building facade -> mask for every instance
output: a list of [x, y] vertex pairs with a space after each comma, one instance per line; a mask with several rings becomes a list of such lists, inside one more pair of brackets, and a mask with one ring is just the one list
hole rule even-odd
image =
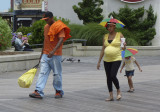
[[42, 4], [43, 0], [11, 0], [11, 9], [13, 9], [13, 32], [14, 32], [21, 26], [26, 26], [28, 27], [32, 25], [32, 22], [33, 24], [36, 20], [40, 20], [41, 19], [44, 12], [43, 12], [42, 8]]
[[[124, 7], [126, 4], [131, 8], [135, 9], [144, 6], [146, 10], [147, 9], [148, 9], [150, 5], [151, 4], [154, 10], [154, 13], [157, 14], [157, 20], [155, 26], [157, 35], [156, 33], [156, 35], [152, 41], [152, 45], [155, 46], [160, 46], [160, 13], [159, 6], [160, 8], [160, 0], [102, 0], [104, 1], [104, 5], [102, 6], [103, 10], [103, 15], [107, 18], [109, 13], [114, 11], [117, 12], [118, 12], [120, 8]], [[70, 20], [71, 22], [72, 23], [81, 24], [84, 22], [80, 20], [79, 19], [77, 15], [74, 11], [72, 7], [73, 5], [77, 5], [79, 1], [80, 2], [83, 0], [48, 0], [48, 4], [47, 8], [48, 10], [53, 12], [54, 16], [66, 18]]]

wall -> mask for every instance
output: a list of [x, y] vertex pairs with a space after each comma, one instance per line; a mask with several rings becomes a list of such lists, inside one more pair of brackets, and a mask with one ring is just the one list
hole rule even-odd
[[[36, 49], [38, 50], [34, 50], [34, 52], [31, 52], [26, 54], [8, 55], [0, 55], [0, 74], [1, 76], [2, 72], [8, 72], [22, 70], [26, 70], [30, 69], [35, 66], [38, 62], [40, 57], [41, 51], [41, 49]], [[99, 56], [101, 51], [102, 46], [82, 46], [82, 44], [80, 43], [75, 43], [71, 44], [65, 45], [63, 47], [63, 56]], [[127, 46], [127, 48], [133, 48], [138, 49], [139, 53], [135, 55], [142, 56], [160, 56], [160, 47], [154, 46]]]
[[81, 24], [84, 22], [82, 21], [79, 20], [77, 15], [74, 11], [72, 7], [73, 5], [77, 5], [78, 3], [79, 2], [83, 0], [48, 0], [48, 10], [53, 12], [54, 16], [61, 17], [69, 19], [72, 23]]
[[27, 70], [32, 68], [33, 67], [37, 64], [38, 64], [39, 58], [40, 56], [40, 52], [32, 52], [30, 53], [25, 54], [9, 55], [4, 55], [0, 56], [0, 73], [3, 72], [8, 72], [22, 70], [26, 70], [27, 68]]
[[[99, 56], [102, 48], [102, 46], [82, 46], [82, 44], [80, 43], [74, 43], [72, 44], [64, 45], [63, 48], [63, 55], [74, 56]], [[142, 56], [160, 56], [160, 45], [159, 47], [157, 46], [127, 46], [127, 48], [134, 48], [138, 50], [138, 54], [135, 55]]]

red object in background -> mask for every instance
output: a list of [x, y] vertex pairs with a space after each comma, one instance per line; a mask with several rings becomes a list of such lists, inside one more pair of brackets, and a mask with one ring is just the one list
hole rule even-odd
[[121, 0], [121, 1], [129, 3], [135, 3], [145, 1], [143, 0]]

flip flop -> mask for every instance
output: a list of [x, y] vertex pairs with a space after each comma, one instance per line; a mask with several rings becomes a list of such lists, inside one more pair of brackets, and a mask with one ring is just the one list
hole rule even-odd
[[121, 100], [122, 95], [121, 97], [120, 93], [118, 96], [117, 94], [117, 100]]
[[108, 99], [104, 100], [106, 101], [114, 101], [114, 99], [112, 98]]
[[131, 89], [126, 92], [134, 92], [134, 89]]

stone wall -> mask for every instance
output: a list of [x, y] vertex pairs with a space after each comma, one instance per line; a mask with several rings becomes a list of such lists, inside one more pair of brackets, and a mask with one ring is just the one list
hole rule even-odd
[[[100, 54], [100, 53], [102, 46], [82, 46], [82, 44], [80, 43], [75, 43], [71, 44], [65, 45], [63, 47], [63, 55], [76, 56], [99, 56]], [[157, 46], [127, 46], [127, 48], [134, 48], [138, 50], [139, 51], [138, 54], [135, 55], [142, 56], [146, 56], [144, 55], [151, 56], [160, 56], [160, 45], [159, 47]]]
[[0, 75], [1, 73], [2, 72], [8, 72], [20, 70], [30, 69], [35, 66], [38, 62], [40, 56], [40, 52], [33, 52], [31, 53], [25, 54], [9, 55], [4, 55], [2, 56], [1, 54], [0, 59]]
[[[7, 55], [0, 55], [0, 74], [1, 76], [2, 72], [8, 72], [22, 70], [26, 70], [30, 69], [36, 65], [38, 63], [41, 52], [41, 49], [36, 49], [38, 50], [34, 50], [34, 52], [27, 53], [25, 54]], [[82, 44], [80, 43], [75, 43], [71, 44], [65, 45], [63, 47], [63, 55], [66, 56], [99, 56], [102, 46], [82, 46]], [[160, 56], [160, 47], [152, 46], [127, 46], [127, 48], [133, 48], [138, 49], [139, 53], [135, 55], [144, 56], [142, 55], [151, 56]]]

